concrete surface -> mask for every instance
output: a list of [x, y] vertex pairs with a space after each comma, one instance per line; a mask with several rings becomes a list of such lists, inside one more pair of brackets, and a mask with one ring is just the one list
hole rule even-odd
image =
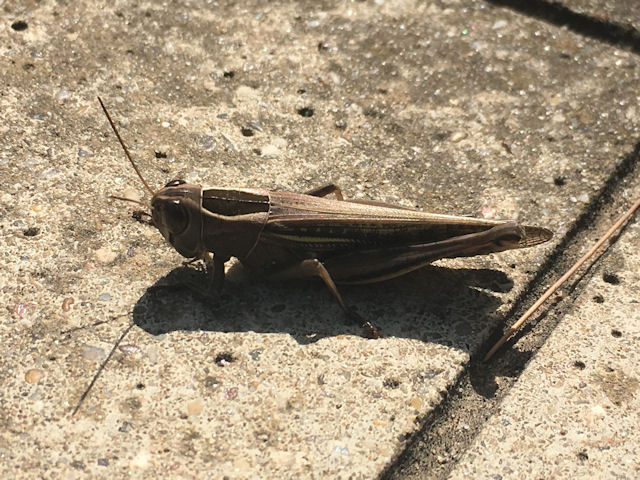
[[[640, 280], [640, 230], [637, 223], [625, 231], [617, 243], [599, 262], [578, 300], [564, 316], [560, 324], [526, 369], [503, 401], [498, 413], [489, 420], [448, 478], [519, 478], [524, 479], [559, 478], [637, 478], [640, 473], [640, 458], [638, 454], [640, 415], [640, 368], [637, 361], [640, 350], [640, 299], [638, 295]], [[628, 192], [628, 200], [638, 199], [640, 186]]]
[[381, 473], [465, 369], [468, 361], [497, 327], [555, 245], [448, 263], [384, 284], [341, 289], [348, 303], [382, 329], [383, 340], [363, 340], [360, 329], [346, 323], [337, 306], [320, 283], [268, 284], [232, 265], [225, 295], [214, 306], [183, 290], [162, 288], [198, 279], [154, 229], [131, 219], [132, 206], [106, 198], [111, 194], [147, 198], [101, 114], [95, 96], [103, 96], [149, 183], [156, 188], [174, 177], [217, 186], [256, 186], [302, 191], [330, 182], [339, 184], [347, 196], [395, 202], [439, 212], [516, 219], [553, 228], [557, 243], [639, 138], [638, 57], [628, 51], [518, 13], [480, 2], [170, 2], [87, 2], [2, 2], [0, 128], [3, 140], [0, 155], [0, 248], [3, 268], [0, 296], [5, 309], [0, 326], [4, 354], [0, 358], [0, 473], [3, 478], [79, 477], [292, 478], [371, 478]]

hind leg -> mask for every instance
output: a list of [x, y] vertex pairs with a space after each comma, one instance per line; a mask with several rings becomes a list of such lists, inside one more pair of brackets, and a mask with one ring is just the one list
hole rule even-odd
[[301, 261], [299, 264], [294, 265], [272, 275], [271, 277], [277, 279], [289, 279], [311, 277], [320, 277], [339, 304], [347, 316], [357, 322], [365, 331], [368, 338], [376, 339], [381, 337], [375, 326], [355, 312], [348, 308], [329, 273], [322, 263], [317, 259], [309, 259]]

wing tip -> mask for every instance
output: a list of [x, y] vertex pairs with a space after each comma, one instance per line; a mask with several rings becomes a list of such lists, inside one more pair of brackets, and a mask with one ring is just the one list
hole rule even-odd
[[543, 227], [531, 226], [526, 225], [521, 227], [521, 233], [522, 231], [521, 239], [519, 243], [520, 248], [531, 247], [548, 241], [554, 236], [553, 232], [549, 229]]

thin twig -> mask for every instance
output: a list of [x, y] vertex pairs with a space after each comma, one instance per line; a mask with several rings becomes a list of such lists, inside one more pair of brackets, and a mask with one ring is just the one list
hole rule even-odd
[[577, 262], [536, 301], [509, 329], [503, 336], [491, 349], [484, 358], [484, 361], [489, 360], [495, 353], [527, 320], [532, 314], [536, 312], [543, 303], [570, 277], [591, 257], [595, 254], [598, 250], [634, 213], [640, 206], [640, 199], [634, 203], [632, 207], [619, 218], [615, 223], [586, 254], [581, 257]]
[[75, 415], [81, 407], [84, 401], [87, 396], [100, 375], [113, 355], [116, 349], [135, 324], [131, 323], [124, 331], [117, 341], [115, 343], [109, 354], [99, 367], [92, 380], [82, 395], [72, 413], [72, 416], [76, 416]]

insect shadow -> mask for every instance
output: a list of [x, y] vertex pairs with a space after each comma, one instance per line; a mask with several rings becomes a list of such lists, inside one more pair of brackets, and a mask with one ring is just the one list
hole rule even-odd
[[[224, 291], [218, 298], [197, 293], [190, 285], [207, 285], [203, 273], [189, 266], [178, 267], [150, 287], [134, 306], [133, 321], [144, 330], [154, 335], [180, 330], [193, 331], [287, 333], [303, 345], [326, 337], [348, 334], [362, 336], [363, 332], [360, 326], [347, 318], [321, 281], [316, 280], [267, 283], [248, 274], [241, 265], [235, 264], [228, 271]], [[403, 337], [444, 344], [471, 352], [475, 350], [486, 335], [486, 331], [495, 325], [494, 313], [502, 301], [497, 294], [508, 292], [514, 284], [504, 272], [487, 269], [458, 269], [430, 266], [407, 275], [380, 283], [361, 285], [341, 285], [340, 290], [350, 307], [378, 327], [383, 337]]]

